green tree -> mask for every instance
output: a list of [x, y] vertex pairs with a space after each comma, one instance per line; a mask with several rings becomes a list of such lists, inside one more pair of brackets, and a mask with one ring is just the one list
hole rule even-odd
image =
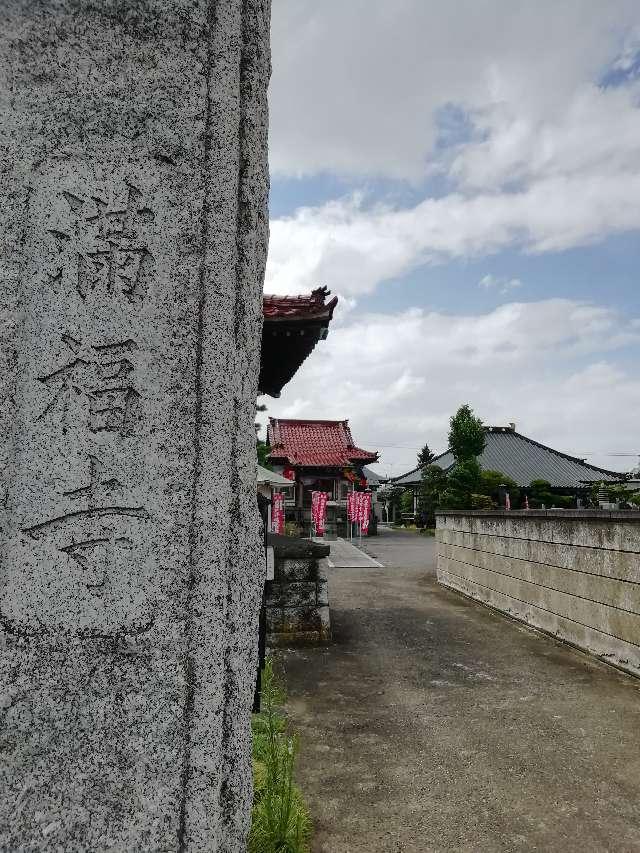
[[426, 442], [423, 447], [418, 454], [417, 461], [417, 465], [419, 469], [424, 469], [431, 464], [434, 458], [434, 455]]
[[387, 517], [390, 522], [400, 511], [401, 499], [404, 490], [398, 486], [392, 486], [386, 488], [378, 494], [379, 500], [383, 500], [385, 502], [387, 509]]
[[[262, 404], [256, 403], [256, 414], [259, 413], [267, 411], [267, 407], [266, 404]], [[258, 432], [260, 428], [260, 424], [256, 421], [255, 426], [256, 432]]]
[[427, 465], [422, 471], [422, 477], [419, 496], [419, 508], [426, 516], [425, 522], [427, 527], [435, 527], [435, 512], [439, 509], [442, 495], [446, 489], [447, 485], [447, 476], [443, 469], [436, 465]]
[[609, 497], [610, 501], [622, 504], [633, 504], [638, 503], [633, 500], [635, 490], [629, 489], [626, 485], [619, 483], [614, 483], [609, 488]]
[[473, 411], [468, 404], [464, 404], [450, 419], [449, 446], [457, 463], [478, 457], [483, 451], [486, 445], [486, 437], [484, 428], [481, 419], [473, 415]]
[[401, 512], [404, 514], [414, 514], [414, 494], [412, 490], [405, 490], [402, 495], [401, 500]]
[[481, 468], [476, 458], [472, 456], [457, 463], [450, 473], [448, 474], [446, 488], [441, 496], [441, 507], [449, 509], [471, 509], [473, 504], [472, 496], [477, 495], [480, 484]]
[[258, 438], [256, 442], [257, 448], [257, 454], [258, 462], [261, 466], [271, 470], [271, 466], [269, 461], [267, 457], [270, 451], [270, 449], [265, 442]]
[[[259, 438], [258, 433], [261, 425], [257, 422], [255, 423], [256, 435], [256, 447], [258, 464], [270, 470], [271, 470], [271, 466], [267, 458], [269, 451], [269, 449], [265, 441]], [[261, 412], [265, 412], [267, 409], [267, 405], [256, 403], [256, 413]]]
[[481, 420], [475, 416], [470, 406], [466, 403], [450, 418], [449, 445], [455, 460], [455, 465], [447, 476], [446, 487], [441, 493], [440, 502], [441, 508], [454, 509], [470, 509], [476, 506], [485, 507], [491, 500], [481, 494], [481, 467], [477, 458], [482, 452], [486, 444], [485, 431]]

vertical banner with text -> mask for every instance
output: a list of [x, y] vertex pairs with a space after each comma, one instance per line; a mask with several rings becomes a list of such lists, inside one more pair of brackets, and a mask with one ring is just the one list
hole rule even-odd
[[271, 528], [273, 533], [281, 535], [284, 533], [284, 524], [285, 520], [284, 513], [284, 493], [274, 493], [272, 497], [272, 511]]
[[371, 510], [371, 492], [359, 493], [359, 521], [362, 534], [367, 535], [368, 533], [369, 522]]
[[326, 509], [328, 497], [328, 493], [321, 491], [312, 491], [312, 522], [315, 528], [316, 535], [321, 536], [325, 534]]

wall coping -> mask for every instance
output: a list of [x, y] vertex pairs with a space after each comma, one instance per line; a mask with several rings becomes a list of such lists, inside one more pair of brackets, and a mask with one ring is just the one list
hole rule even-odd
[[450, 516], [460, 517], [491, 518], [543, 519], [597, 521], [620, 521], [640, 523], [640, 510], [571, 510], [553, 509], [547, 510], [531, 509], [527, 510], [442, 510], [435, 512], [436, 518]]
[[330, 546], [325, 544], [318, 543], [311, 540], [269, 533], [267, 537], [268, 544], [274, 548], [274, 553], [275, 557], [285, 559], [295, 559], [312, 558], [317, 560], [328, 556], [330, 552]]

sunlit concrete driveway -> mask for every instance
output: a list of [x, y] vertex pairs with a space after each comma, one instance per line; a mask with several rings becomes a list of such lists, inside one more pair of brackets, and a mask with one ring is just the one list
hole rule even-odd
[[327, 563], [330, 568], [368, 568], [373, 567], [382, 568], [382, 564], [377, 560], [370, 556], [357, 546], [358, 540], [351, 540], [339, 538], [335, 540], [318, 540], [330, 546], [330, 554], [327, 559]]
[[288, 679], [290, 715], [302, 738], [298, 777], [310, 804], [316, 826], [314, 853], [419, 853], [439, 851], [640, 851], [640, 683], [556, 642], [438, 586], [434, 576], [433, 541], [404, 533], [387, 533], [367, 541], [367, 548], [386, 568], [329, 569], [334, 643], [327, 648], [284, 651], [279, 655]]

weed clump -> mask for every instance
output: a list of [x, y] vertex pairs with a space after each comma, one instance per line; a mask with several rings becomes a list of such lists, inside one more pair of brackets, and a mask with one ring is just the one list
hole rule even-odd
[[294, 764], [298, 748], [298, 740], [287, 731], [286, 719], [281, 710], [286, 698], [284, 687], [275, 674], [271, 659], [267, 659], [262, 675], [261, 700], [261, 712], [252, 716], [254, 800], [248, 846], [249, 853], [308, 853], [312, 826], [308, 811], [299, 790], [293, 781]]

